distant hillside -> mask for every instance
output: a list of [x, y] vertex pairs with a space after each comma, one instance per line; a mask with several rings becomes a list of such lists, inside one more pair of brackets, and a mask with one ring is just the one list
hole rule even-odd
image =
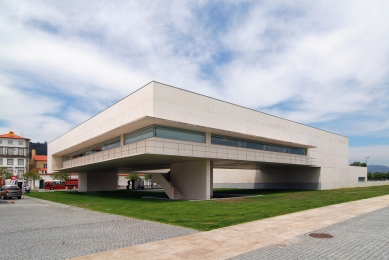
[[368, 165], [368, 172], [374, 173], [377, 172], [382, 172], [386, 173], [389, 172], [389, 168], [388, 166], [380, 165]]
[[37, 143], [30, 142], [29, 145], [30, 159], [31, 157], [31, 153], [32, 149], [35, 149], [37, 155], [47, 155], [47, 142], [41, 143], [37, 142]]

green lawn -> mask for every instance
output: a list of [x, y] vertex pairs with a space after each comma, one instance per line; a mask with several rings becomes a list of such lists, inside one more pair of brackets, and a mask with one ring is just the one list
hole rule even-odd
[[188, 201], [145, 199], [140, 198], [146, 196], [164, 196], [162, 192], [135, 191], [121, 190], [109, 192], [97, 192], [85, 193], [58, 191], [52, 192], [41, 192], [33, 191], [27, 196], [48, 200], [92, 210], [159, 222], [191, 228], [204, 231], [285, 214], [340, 203], [389, 194], [389, 186], [379, 186], [375, 187], [358, 188], [318, 191], [265, 190], [214, 189], [215, 197], [224, 194], [237, 194], [260, 195], [264, 196], [246, 197], [207, 201]]

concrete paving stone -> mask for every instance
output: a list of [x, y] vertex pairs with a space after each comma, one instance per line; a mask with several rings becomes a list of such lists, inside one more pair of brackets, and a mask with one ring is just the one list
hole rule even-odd
[[[18, 240], [16, 244], [9, 241], [0, 240], [0, 249], [6, 259], [23, 259], [27, 257], [35, 259], [62, 259], [75, 256], [68, 254], [76, 252], [78, 260], [128, 259], [286, 259], [388, 259], [388, 228], [385, 221], [389, 213], [389, 195], [374, 198], [309, 210], [200, 233], [194, 230], [85, 210], [60, 204], [29, 198], [17, 201], [13, 205], [0, 205], [0, 212], [10, 212], [6, 219], [0, 214], [0, 220], [3, 227], [0, 233]], [[309, 236], [309, 233], [329, 233], [335, 236], [330, 239], [316, 239]]]
[[327, 233], [333, 235], [333, 238], [325, 239], [311, 238], [308, 233], [298, 236], [299, 239], [297, 243], [290, 243], [283, 248], [273, 245], [258, 249], [229, 259], [234, 260], [259, 259], [370, 259], [389, 259], [389, 225], [387, 224], [389, 219], [389, 207], [386, 207], [330, 226], [310, 233]]
[[15, 204], [0, 204], [0, 221], [1, 225], [0, 234], [0, 259], [23, 259], [27, 258], [34, 259], [64, 259], [87, 255], [99, 252], [115, 249], [186, 235], [197, 233], [198, 231], [191, 229], [115, 215], [97, 212], [37, 199], [26, 197], [21, 200], [15, 200]]

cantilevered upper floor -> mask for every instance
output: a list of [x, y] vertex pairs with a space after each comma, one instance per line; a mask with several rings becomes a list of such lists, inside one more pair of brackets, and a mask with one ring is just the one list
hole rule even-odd
[[48, 173], [59, 170], [72, 172], [114, 168], [145, 169], [154, 169], [169, 168], [170, 163], [207, 158], [212, 159], [214, 167], [256, 169], [273, 164], [298, 165], [346, 169], [348, 158], [348, 139], [342, 136], [277, 117], [209, 97], [156, 82], [151, 82], [48, 144]]

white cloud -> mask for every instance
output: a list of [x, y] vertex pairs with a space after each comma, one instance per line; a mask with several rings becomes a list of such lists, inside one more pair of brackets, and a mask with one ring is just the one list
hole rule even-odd
[[[389, 18], [386, 13], [389, 8], [388, 1], [357, 2], [353, 1], [297, 1], [172, 1], [168, 3], [159, 1], [118, 1], [114, 2], [98, 1], [89, 2], [81, 1], [0, 1], [0, 98], [7, 101], [7, 106], [0, 109], [0, 131], [4, 133], [21, 130], [34, 141], [51, 140], [152, 80], [158, 81], [256, 109], [299, 122], [310, 124], [319, 123], [329, 130], [345, 135], [362, 136], [385, 136], [389, 131], [388, 119], [389, 79]], [[44, 105], [35, 110], [31, 108], [31, 100]], [[226, 55], [226, 60], [217, 58]], [[343, 123], [334, 126], [334, 121]]]
[[[294, 120], [308, 123], [325, 121], [333, 117], [337, 118], [352, 113], [372, 110], [380, 105], [378, 101], [387, 87], [387, 81], [389, 73], [388, 61], [389, 49], [386, 43], [389, 36], [389, 20], [384, 7], [389, 5], [383, 1], [379, 4], [349, 2], [350, 6], [335, 7], [331, 5], [302, 5], [290, 10], [300, 14], [294, 19], [283, 20], [283, 17], [275, 17], [274, 12], [283, 7], [272, 4], [269, 6], [253, 8], [247, 20], [243, 23], [237, 24], [225, 39], [226, 44], [240, 56], [233, 62], [220, 69], [220, 73], [227, 90], [227, 98], [241, 104], [262, 109]], [[292, 105], [288, 107], [286, 111], [279, 107], [270, 110], [268, 106], [276, 106], [281, 103], [292, 101]], [[236, 95], [237, 85], [242, 95]], [[277, 35], [271, 37], [266, 37], [271, 32]], [[384, 110], [389, 111], [387, 103]], [[385, 96], [389, 96], [387, 90]]]
[[7, 70], [18, 70], [26, 71], [50, 83], [60, 91], [64, 91], [74, 95], [88, 96], [96, 94], [91, 88], [105, 88], [109, 87], [110, 90], [120, 92], [121, 96], [126, 92], [122, 91], [130, 86], [130, 90], [134, 90], [138, 86], [145, 82], [145, 79], [128, 69], [123, 67], [120, 60], [115, 60], [104, 55], [97, 47], [79, 40], [65, 40], [33, 29], [28, 31], [23, 30], [19, 32], [17, 37], [11, 41], [0, 43], [0, 55], [2, 58], [2, 63], [7, 66]]
[[[197, 80], [198, 66], [187, 59], [174, 53], [177, 46], [169, 42], [170, 38], [154, 26], [158, 21], [151, 22], [143, 18], [152, 17], [159, 12], [161, 5], [155, 6], [149, 11], [147, 6], [128, 3], [124, 6], [94, 5], [89, 12], [80, 12], [78, 3], [74, 2], [66, 6], [54, 3], [50, 5], [25, 2], [21, 6], [9, 1], [6, 15], [0, 17], [0, 27], [4, 40], [0, 41], [0, 76], [10, 82], [2, 86], [1, 97], [12, 103], [16, 100], [21, 100], [13, 111], [9, 111], [10, 106], [3, 106], [2, 119], [6, 121], [3, 132], [8, 132], [8, 124], [12, 128], [23, 129], [16, 120], [23, 119], [24, 125], [29, 119], [36, 118], [41, 124], [52, 123], [50, 127], [46, 126], [37, 131], [30, 131], [28, 136], [34, 139], [43, 137], [37, 132], [46, 132], [47, 136], [41, 141], [54, 138], [92, 115], [152, 80], [157, 80], [173, 84], [178, 82], [177, 86], [208, 94], [212, 92], [207, 83]], [[45, 104], [46, 109], [40, 109], [33, 113], [28, 105], [27, 99], [37, 99], [36, 96], [44, 100], [39, 104]], [[46, 116], [46, 112], [53, 112], [53, 108], [46, 104], [63, 103], [56, 107], [58, 119]], [[88, 38], [84, 34], [100, 33], [106, 43], [99, 44], [98, 39]], [[38, 26], [57, 28], [58, 33], [47, 33]], [[71, 103], [65, 103], [61, 96], [68, 96]], [[80, 112], [80, 106], [84, 105], [89, 113]], [[161, 17], [160, 28], [167, 26]], [[178, 13], [184, 9], [178, 4], [180, 10], [173, 10]], [[179, 16], [167, 16], [179, 20]], [[63, 127], [53, 127], [59, 123]], [[13, 88], [13, 94], [7, 93]], [[63, 121], [69, 126], [64, 127]], [[28, 96], [26, 91], [33, 94]], [[143, 9], [143, 14], [138, 10]], [[145, 11], [149, 12], [145, 17]]]
[[3, 123], [0, 127], [0, 133], [8, 133], [9, 131], [13, 131], [18, 135], [22, 135], [29, 138], [33, 136], [38, 140], [42, 142], [62, 133], [71, 128], [71, 123], [56, 117], [52, 114], [59, 111], [62, 105], [61, 102], [52, 100], [47, 97], [41, 96], [27, 92], [22, 92], [9, 86], [12, 84], [9, 79], [2, 77], [0, 80], [0, 88], [2, 103], [0, 107], [0, 119]]

